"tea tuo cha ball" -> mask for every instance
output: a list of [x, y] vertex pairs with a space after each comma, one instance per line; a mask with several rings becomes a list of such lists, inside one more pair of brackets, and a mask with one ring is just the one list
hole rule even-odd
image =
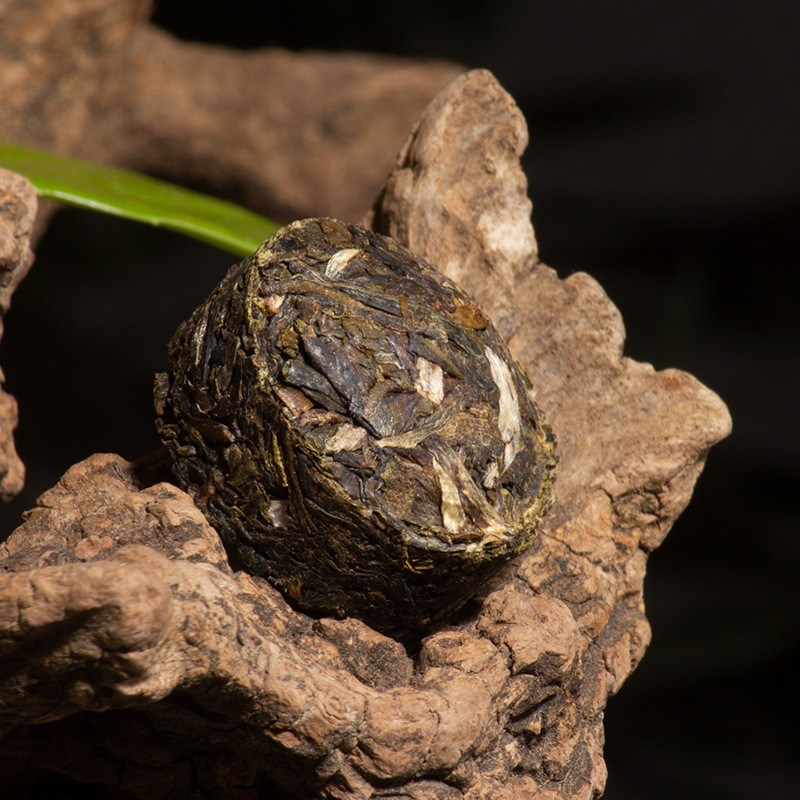
[[206, 301], [178, 329], [169, 346], [171, 373], [156, 376], [157, 429], [173, 458], [175, 475], [221, 536], [235, 564], [272, 582], [296, 608], [315, 615], [353, 616], [386, 633], [398, 636], [418, 630], [463, 606], [491, 573], [530, 545], [551, 502], [556, 463], [553, 436], [531, 397], [530, 384], [487, 317], [470, 297], [429, 264], [385, 236], [331, 219], [319, 218], [290, 223], [230, 271]]

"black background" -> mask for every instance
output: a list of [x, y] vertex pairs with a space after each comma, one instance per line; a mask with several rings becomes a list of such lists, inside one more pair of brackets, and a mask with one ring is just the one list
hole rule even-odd
[[[787, 2], [536, 2], [268, 3], [159, 0], [154, 20], [181, 37], [248, 48], [269, 45], [441, 57], [492, 70], [519, 102], [532, 131], [525, 160], [541, 257], [564, 275], [583, 269], [597, 278], [623, 313], [628, 333], [626, 354], [657, 366], [687, 369], [722, 396], [734, 417], [734, 435], [713, 451], [692, 503], [649, 564], [645, 596], [654, 638], [643, 663], [607, 707], [608, 800], [800, 798], [800, 736], [794, 712], [796, 663], [800, 654], [798, 582], [800, 571], [800, 440], [798, 383], [800, 227], [800, 3]], [[28, 489], [0, 514], [1, 533], [11, 531], [23, 510], [70, 465], [96, 451], [113, 451], [132, 458], [156, 446], [151, 407], [151, 374], [166, 367], [165, 345], [175, 328], [221, 277], [232, 259], [217, 251], [172, 235], [72, 210], [58, 215], [38, 249], [36, 266], [14, 297], [0, 354], [9, 389], [21, 403], [18, 449], [29, 470]]]

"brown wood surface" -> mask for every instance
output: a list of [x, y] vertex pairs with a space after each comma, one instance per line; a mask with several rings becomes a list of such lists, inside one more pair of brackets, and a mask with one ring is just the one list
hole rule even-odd
[[[266, 582], [230, 569], [218, 537], [186, 494], [114, 455], [95, 455], [71, 468], [0, 550], [0, 785], [12, 796], [26, 784], [55, 774], [106, 787], [117, 796], [249, 798], [291, 796], [329, 798], [593, 798], [604, 789], [603, 710], [643, 655], [650, 637], [641, 594], [647, 559], [685, 507], [710, 447], [730, 432], [730, 419], [720, 399], [685, 372], [654, 369], [623, 357], [623, 320], [600, 286], [583, 272], [564, 279], [538, 261], [519, 156], [528, 136], [516, 105], [488, 73], [477, 70], [450, 84], [428, 107], [402, 151], [369, 220], [476, 293], [529, 373], [559, 442], [560, 465], [555, 504], [536, 545], [484, 589], [472, 608], [425, 638], [415, 654], [356, 620], [313, 619], [293, 611]], [[125, 124], [146, 132], [160, 118], [163, 152], [150, 140], [151, 163], [114, 149], [116, 124], [100, 111], [119, 107], [123, 97], [97, 76], [95, 54], [101, 50], [108, 65], [148, 41], [153, 59], [166, 50], [193, 64], [172, 77], [191, 97], [205, 85], [200, 64], [250, 65], [262, 58], [178, 44], [144, 26], [144, 4], [94, 2], [2, 4], [0, 14], [19, 42], [40, 43], [47, 20], [51, 46], [72, 54], [73, 61], [56, 69], [42, 53], [0, 51], [0, 83], [20, 82], [20, 94], [0, 111], [0, 132], [14, 125], [20, 140], [86, 156], [92, 135], [109, 160], [156, 168], [184, 147], [188, 162], [207, 165], [211, 153], [219, 185], [236, 185], [248, 197], [267, 197], [291, 216], [305, 207], [283, 178], [252, 167], [253, 150], [239, 148], [232, 125], [182, 128], [174, 103], [130, 94]], [[27, 239], [34, 208], [32, 193], [17, 177], [0, 173], [0, 233], [2, 274], [22, 274], [30, 262]], [[368, 206], [374, 176], [366, 139], [357, 169], [340, 151], [322, 166], [326, 213], [356, 217]], [[305, 76], [330, 70], [330, 62], [293, 60], [290, 71]], [[13, 412], [0, 427], [8, 464], [13, 462]], [[343, 201], [332, 188], [343, 177], [358, 188]], [[303, 120], [286, 111], [285, 124], [302, 140]], [[153, 61], [138, 72], [141, 87], [158, 86], [164, 74], [143, 78]], [[352, 100], [356, 119], [364, 113], [361, 94]], [[311, 171], [317, 162], [304, 154], [297, 161]], [[239, 131], [255, 131], [261, 123], [252, 118]], [[341, 105], [328, 113], [344, 125]]]

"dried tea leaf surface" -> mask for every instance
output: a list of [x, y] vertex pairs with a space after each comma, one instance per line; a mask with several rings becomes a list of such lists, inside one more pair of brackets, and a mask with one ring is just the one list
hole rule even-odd
[[172, 373], [157, 377], [156, 400], [159, 433], [173, 454], [176, 473], [244, 568], [266, 577], [300, 608], [316, 614], [358, 617], [393, 635], [420, 627], [460, 607], [498, 566], [528, 547], [550, 502], [555, 463], [552, 436], [532, 398], [529, 383], [486, 316], [470, 297], [430, 265], [385, 236], [328, 218], [292, 222], [231, 270], [210, 297], [177, 332], [170, 345]]

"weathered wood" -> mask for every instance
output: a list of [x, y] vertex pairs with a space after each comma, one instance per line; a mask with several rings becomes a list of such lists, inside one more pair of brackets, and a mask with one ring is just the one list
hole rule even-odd
[[[30, 247], [30, 238], [37, 207], [35, 192], [29, 183], [20, 176], [0, 168], [0, 339], [3, 333], [3, 317], [8, 310], [13, 292], [33, 263], [33, 254]], [[11, 499], [22, 489], [24, 482], [24, 466], [14, 449], [13, 432], [17, 424], [17, 404], [13, 397], [2, 390], [3, 374], [0, 369], [0, 501]]]
[[606, 700], [635, 668], [650, 638], [641, 595], [646, 561], [688, 502], [709, 448], [729, 432], [730, 420], [722, 401], [689, 375], [673, 370], [657, 371], [622, 356], [624, 333], [619, 314], [595, 280], [580, 272], [563, 280], [538, 261], [518, 155], [525, 143], [524, 125], [513, 102], [487, 72], [461, 77], [431, 104], [403, 149], [372, 216], [374, 224], [478, 294], [488, 314], [498, 316], [513, 353], [529, 373], [558, 440], [560, 459], [556, 503], [535, 546], [492, 581], [463, 613], [426, 637], [415, 654], [356, 620], [314, 619], [293, 611], [267, 582], [230, 568], [218, 537], [188, 496], [168, 482], [154, 483], [117, 455], [97, 455], [69, 469], [0, 551], [0, 785], [12, 792], [39, 777], [56, 774], [107, 786], [135, 797], [200, 796], [239, 798], [290, 796], [329, 798], [590, 799], [603, 791], [602, 718]]
[[463, 69], [453, 64], [356, 53], [290, 52], [276, 48], [242, 52], [224, 47], [181, 42], [147, 22], [151, 0], [0, 0], [0, 139], [136, 169], [220, 191], [268, 215], [288, 221], [302, 216], [327, 215], [355, 221], [380, 190], [393, 158], [419, 114], [437, 91]]

